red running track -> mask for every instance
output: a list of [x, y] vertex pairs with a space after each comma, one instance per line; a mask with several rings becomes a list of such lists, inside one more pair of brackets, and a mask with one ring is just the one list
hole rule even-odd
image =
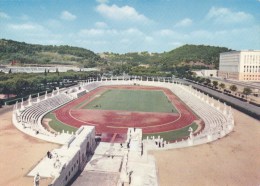
[[[179, 129], [191, 124], [193, 121], [199, 119], [178, 99], [169, 89], [163, 88], [154, 87], [138, 86], [106, 86], [104, 87], [100, 87], [86, 94], [78, 99], [73, 101], [66, 105], [58, 109], [54, 112], [56, 115], [57, 119], [64, 123], [78, 128], [82, 125], [87, 125], [96, 126], [96, 133], [99, 134], [109, 133], [112, 134], [125, 134], [128, 127], [135, 127], [142, 128], [144, 133], [155, 133], [169, 131]], [[94, 99], [96, 95], [101, 93], [110, 88], [131, 89], [161, 90], [163, 90], [169, 99], [179, 111], [180, 114], [172, 113], [158, 113], [140, 112], [118, 111], [93, 110], [76, 108], [75, 107], [87, 99], [89, 99], [88, 103], [89, 102]]]

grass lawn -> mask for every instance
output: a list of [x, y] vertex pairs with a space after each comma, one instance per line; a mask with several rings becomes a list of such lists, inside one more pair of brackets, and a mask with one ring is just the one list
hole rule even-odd
[[176, 109], [168, 99], [164, 93], [163, 91], [140, 90], [113, 89], [112, 90], [108, 90], [98, 97], [92, 101], [87, 105], [82, 108], [85, 109], [89, 109], [112, 110], [121, 110], [129, 111], [152, 112], [177, 113]]
[[63, 129], [65, 131], [63, 132], [69, 131], [71, 134], [71, 132], [75, 132], [77, 129], [77, 128], [67, 125], [63, 123], [58, 120], [57, 119], [53, 113], [48, 113], [48, 114], [44, 116], [44, 118], [48, 118], [52, 120], [49, 122], [49, 126], [54, 130], [58, 132], [62, 132]]
[[158, 137], [159, 136], [165, 140], [168, 141], [172, 141], [183, 138], [188, 137], [189, 137], [190, 132], [188, 131], [189, 127], [192, 127], [194, 132], [198, 127], [198, 126], [195, 122], [191, 124], [192, 125], [187, 126], [184, 128], [177, 130], [165, 132], [158, 133], [152, 134], [143, 134], [143, 139], [146, 139], [148, 135], [151, 140], [152, 135], [153, 136], [154, 136], [156, 140]]

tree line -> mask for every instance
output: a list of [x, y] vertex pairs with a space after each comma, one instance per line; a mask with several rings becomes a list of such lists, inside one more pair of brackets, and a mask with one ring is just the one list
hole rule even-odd
[[12, 94], [16, 95], [16, 97], [22, 97], [27, 96], [30, 94], [41, 92], [43, 91], [55, 89], [57, 87], [63, 87], [79, 80], [86, 80], [89, 78], [95, 78], [99, 75], [98, 74], [97, 72], [76, 72], [72, 71], [64, 72], [60, 72], [56, 71], [55, 73], [50, 73], [46, 72], [42, 73], [14, 73], [16, 74], [10, 73], [11, 74], [0, 73], [0, 94], [6, 94], [8, 97], [11, 93]]
[[[20, 65], [25, 64], [69, 64], [76, 63], [76, 65], [86, 67], [92, 67], [97, 66], [96, 62], [97, 63], [103, 62], [100, 56], [89, 50], [82, 48], [78, 47], [74, 47], [66, 45], [60, 46], [52, 45], [48, 45], [28, 44], [24, 42], [17, 42], [17, 41], [1, 39], [0, 42], [0, 58], [3, 63], [9, 63], [12, 61], [16, 61], [20, 63]], [[57, 55], [60, 57], [57, 59]]]

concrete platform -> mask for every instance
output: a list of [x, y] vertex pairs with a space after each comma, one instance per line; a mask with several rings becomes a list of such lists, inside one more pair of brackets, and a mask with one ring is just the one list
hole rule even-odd
[[83, 171], [82, 173], [72, 185], [73, 186], [116, 186], [118, 182], [119, 178], [119, 173], [98, 172], [96, 170], [95, 172], [89, 171]]
[[103, 155], [94, 155], [88, 163], [85, 168], [84, 171], [94, 171], [105, 172], [116, 173], [120, 172], [122, 160], [124, 158], [121, 156], [114, 156], [113, 159], [111, 155], [110, 157]]

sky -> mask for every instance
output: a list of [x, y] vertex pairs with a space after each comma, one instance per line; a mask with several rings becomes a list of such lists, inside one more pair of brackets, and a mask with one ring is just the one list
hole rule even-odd
[[260, 0], [0, 0], [0, 38], [25, 42], [34, 44], [55, 45], [66, 45], [82, 47], [93, 51], [97, 53], [106, 52], [122, 53], [147, 51], [150, 52], [160, 52], [169, 51], [185, 44], [199, 44], [226, 47], [235, 50], [253, 49], [260, 50]]

